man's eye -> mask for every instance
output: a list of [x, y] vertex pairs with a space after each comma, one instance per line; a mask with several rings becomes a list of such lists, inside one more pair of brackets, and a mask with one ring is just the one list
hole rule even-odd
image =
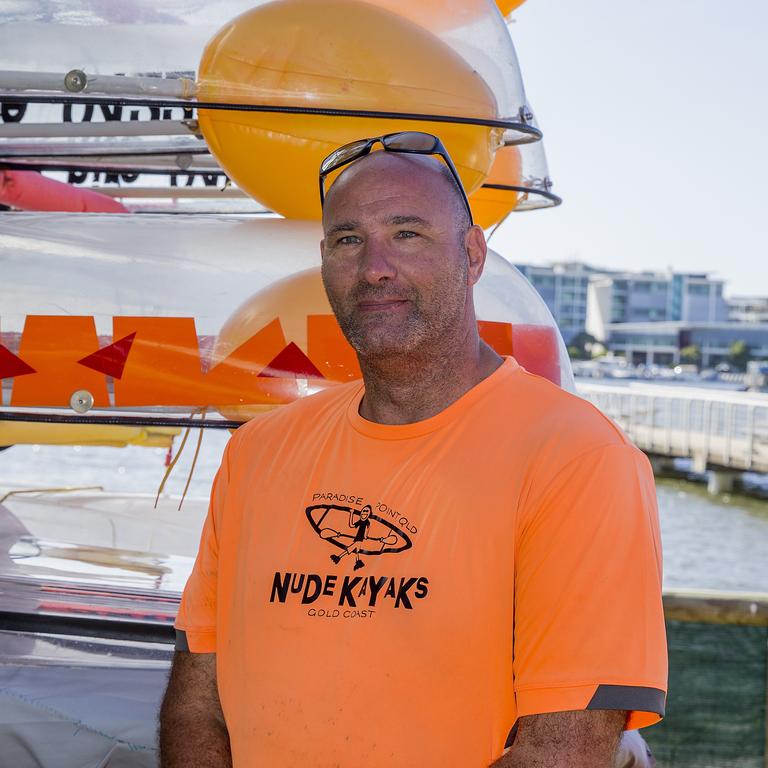
[[356, 244], [361, 242], [360, 237], [353, 235], [349, 235], [347, 236], [343, 236], [336, 242], [341, 245], [347, 245]]
[[411, 231], [406, 230], [402, 230], [397, 233], [397, 237], [401, 239], [410, 239], [418, 237], [418, 233]]

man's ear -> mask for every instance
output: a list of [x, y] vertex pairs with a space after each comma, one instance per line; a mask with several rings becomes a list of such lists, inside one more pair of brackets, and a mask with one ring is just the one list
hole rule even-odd
[[477, 225], [473, 225], [468, 230], [465, 236], [465, 246], [468, 262], [468, 283], [472, 285], [476, 284], [482, 275], [486, 258], [487, 250], [487, 245], [484, 233], [481, 227]]
[[321, 261], [324, 257], [324, 245], [325, 241], [323, 238], [320, 242], [320, 251]]

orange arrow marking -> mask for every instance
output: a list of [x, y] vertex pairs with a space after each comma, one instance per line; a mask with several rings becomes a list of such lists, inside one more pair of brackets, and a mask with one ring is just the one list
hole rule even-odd
[[90, 316], [43, 316], [29, 315], [26, 319], [18, 353], [35, 370], [37, 375], [15, 378], [11, 395], [11, 405], [27, 407], [45, 405], [68, 406], [73, 392], [80, 390], [91, 392], [96, 407], [109, 407], [109, 401], [106, 382], [103, 374], [78, 365], [77, 361], [99, 346], [94, 319]]

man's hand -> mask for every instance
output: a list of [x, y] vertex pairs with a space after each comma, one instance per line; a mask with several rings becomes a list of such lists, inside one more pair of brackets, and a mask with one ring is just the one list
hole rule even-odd
[[216, 672], [216, 653], [200, 654], [176, 651], [167, 688], [160, 712], [160, 758], [162, 768], [231, 768], [232, 764], [229, 739], [218, 695]]
[[492, 768], [612, 768], [617, 747], [627, 716], [625, 711], [592, 710], [539, 714], [520, 718], [518, 731], [512, 746], [506, 754], [493, 764]]

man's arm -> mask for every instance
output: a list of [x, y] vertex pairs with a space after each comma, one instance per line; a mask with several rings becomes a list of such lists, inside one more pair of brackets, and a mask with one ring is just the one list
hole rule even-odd
[[492, 768], [612, 768], [617, 747], [627, 716], [626, 711], [586, 710], [539, 714], [520, 718], [518, 731], [512, 746], [506, 754], [493, 764]]
[[229, 738], [217, 690], [216, 653], [192, 653], [178, 650], [174, 656], [170, 677], [160, 713], [160, 756], [162, 768], [231, 768], [232, 764]]

